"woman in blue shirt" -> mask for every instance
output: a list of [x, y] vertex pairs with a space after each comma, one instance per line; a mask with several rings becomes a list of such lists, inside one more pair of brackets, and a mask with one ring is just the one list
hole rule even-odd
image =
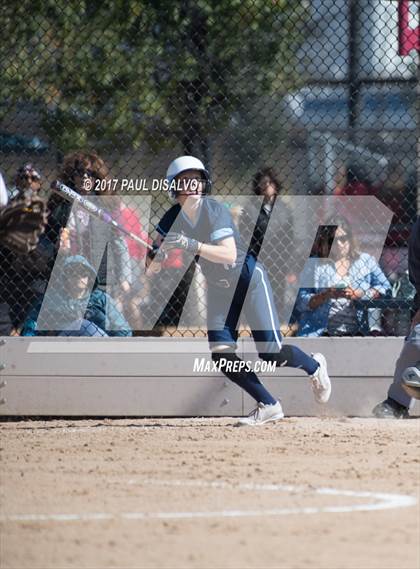
[[[390, 284], [374, 257], [366, 253], [362, 253], [357, 246], [349, 223], [343, 218], [324, 227], [318, 249], [318, 259], [309, 259], [301, 282], [313, 282], [313, 287], [300, 289], [296, 307], [299, 313], [299, 323], [298, 336], [343, 335], [352, 335], [368, 332], [362, 318], [362, 311], [356, 308], [354, 300], [366, 300], [378, 298], [390, 291]], [[320, 258], [324, 258], [325, 262], [320, 262]]]

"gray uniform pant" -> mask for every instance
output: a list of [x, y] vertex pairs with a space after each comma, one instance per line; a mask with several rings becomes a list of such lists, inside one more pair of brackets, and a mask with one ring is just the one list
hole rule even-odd
[[401, 384], [402, 374], [406, 368], [414, 365], [420, 361], [420, 324], [417, 324], [407, 337], [405, 338], [404, 345], [396, 364], [393, 382], [389, 388], [387, 396], [408, 408], [415, 402], [404, 390]]

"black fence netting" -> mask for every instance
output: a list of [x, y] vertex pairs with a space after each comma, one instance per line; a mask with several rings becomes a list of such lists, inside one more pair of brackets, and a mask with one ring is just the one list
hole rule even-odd
[[[182, 188], [171, 185], [166, 171], [174, 158], [191, 155], [202, 161], [207, 171], [185, 166], [193, 176], [195, 214], [181, 212], [195, 237], [199, 218], [213, 210], [202, 203], [221, 201], [241, 239], [241, 247], [265, 266], [285, 335], [403, 335], [408, 331], [414, 289], [408, 278], [407, 241], [418, 207], [418, 129], [419, 9], [416, 2], [385, 0], [152, 0], [35, 1], [3, 2], [0, 53], [0, 168], [9, 204], [38, 193], [48, 201], [48, 223], [34, 251], [22, 255], [0, 243], [0, 335], [139, 335], [156, 334], [198, 336], [206, 334], [207, 290], [214, 284], [191, 252], [180, 246], [168, 248], [159, 268], [145, 260], [158, 234], [155, 229], [168, 210], [182, 200]], [[208, 243], [224, 245], [231, 235], [220, 222]], [[90, 203], [59, 193], [57, 179]], [[240, 330], [249, 333], [245, 319]]]

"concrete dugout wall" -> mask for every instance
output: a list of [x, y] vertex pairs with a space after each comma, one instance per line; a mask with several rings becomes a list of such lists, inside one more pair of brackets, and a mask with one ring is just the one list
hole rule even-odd
[[[87, 338], [33, 338], [3, 337], [0, 341], [0, 416], [238, 416], [248, 413], [254, 405], [253, 400], [220, 374], [207, 371], [195, 372], [193, 366], [195, 357], [211, 362], [206, 339], [176, 338]], [[284, 368], [260, 377], [273, 394], [281, 398], [286, 415], [368, 416], [374, 404], [385, 398], [387, 389], [392, 379], [395, 362], [401, 350], [404, 338], [291, 338], [286, 342], [297, 345], [309, 352], [321, 351], [327, 358], [334, 392], [328, 405], [320, 406], [315, 404], [305, 375], [301, 371]], [[237, 354], [246, 359], [256, 358], [252, 340], [241, 338]], [[420, 416], [420, 406], [417, 402], [411, 414]]]

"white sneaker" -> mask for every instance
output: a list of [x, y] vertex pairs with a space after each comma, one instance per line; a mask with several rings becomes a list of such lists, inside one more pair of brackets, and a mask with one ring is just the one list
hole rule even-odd
[[311, 385], [315, 399], [319, 403], [325, 403], [329, 400], [331, 393], [331, 384], [330, 379], [328, 375], [326, 358], [320, 353], [310, 354], [319, 364], [319, 366], [315, 373], [310, 377]]
[[252, 426], [261, 425], [270, 422], [276, 421], [284, 418], [284, 414], [280, 402], [276, 402], [278, 403], [272, 405], [268, 404], [258, 403], [258, 406], [245, 418], [239, 420], [236, 426]]

